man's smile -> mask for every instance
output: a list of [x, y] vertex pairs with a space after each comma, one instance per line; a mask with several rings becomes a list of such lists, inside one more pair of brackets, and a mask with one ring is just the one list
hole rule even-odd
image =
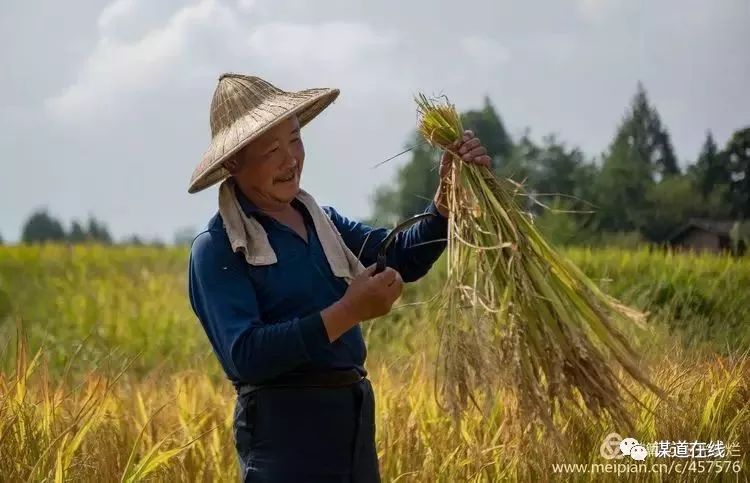
[[276, 182], [278, 183], [282, 183], [291, 181], [295, 179], [298, 172], [294, 171], [292, 173], [282, 178], [277, 179]]

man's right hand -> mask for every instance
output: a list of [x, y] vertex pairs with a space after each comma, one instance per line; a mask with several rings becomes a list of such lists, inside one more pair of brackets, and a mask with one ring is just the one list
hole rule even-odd
[[341, 301], [360, 322], [385, 315], [390, 311], [393, 304], [403, 291], [403, 281], [400, 275], [395, 269], [388, 267], [381, 273], [373, 275], [377, 266], [373, 264], [353, 279]]
[[338, 301], [321, 312], [329, 337], [330, 341], [336, 340], [340, 335], [359, 322], [382, 316], [390, 312], [393, 304], [400, 295], [403, 289], [403, 281], [399, 273], [392, 268], [388, 267], [381, 273], [373, 275], [377, 265], [373, 264], [353, 279], [343, 297]]

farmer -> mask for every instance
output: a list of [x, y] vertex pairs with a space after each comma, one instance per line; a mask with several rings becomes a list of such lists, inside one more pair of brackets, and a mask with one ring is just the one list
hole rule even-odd
[[[375, 440], [373, 391], [364, 366], [366, 349], [359, 322], [386, 315], [401, 293], [404, 282], [414, 281], [426, 274], [446, 246], [448, 212], [440, 186], [426, 210], [430, 215], [399, 234], [387, 251], [387, 268], [376, 275], [374, 267], [379, 244], [390, 232], [385, 228], [374, 228], [348, 218], [331, 207], [322, 207], [299, 185], [306, 156], [300, 129], [330, 105], [339, 94], [339, 89], [312, 89], [288, 93], [257, 77], [224, 73], [219, 79], [210, 108], [211, 144], [193, 174], [188, 191], [192, 194], [220, 182], [218, 211], [192, 243], [189, 266], [189, 298], [219, 361], [237, 391], [233, 430], [243, 481], [266, 482], [380, 482]], [[467, 161], [488, 165], [490, 160], [478, 139], [468, 130], [457, 147]], [[451, 159], [444, 154], [440, 171], [442, 181], [450, 174]]]

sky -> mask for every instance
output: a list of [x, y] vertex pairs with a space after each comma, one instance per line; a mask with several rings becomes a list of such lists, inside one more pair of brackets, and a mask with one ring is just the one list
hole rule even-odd
[[462, 110], [481, 107], [484, 96], [489, 96], [512, 135], [519, 137], [527, 127], [535, 140], [551, 133], [593, 157], [605, 151], [640, 80], [670, 133], [681, 164], [695, 160], [709, 128], [722, 146], [734, 130], [750, 125], [750, 56], [747, 51], [750, 4], [747, 0], [465, 0], [461, 2], [384, 0], [363, 2], [348, 0], [221, 0], [158, 1], [135, 0], [5, 1], [0, 6], [0, 232], [6, 243], [19, 240], [23, 221], [41, 207], [68, 225], [73, 219], [86, 220], [90, 214], [105, 222], [116, 241], [132, 234], [171, 242], [177, 229], [201, 229], [217, 209], [217, 185], [192, 196], [186, 192], [190, 177], [210, 141], [209, 104], [221, 72], [254, 74], [289, 92], [314, 87], [338, 87], [340, 98], [302, 130], [307, 155], [301, 185], [323, 205], [331, 205], [351, 219], [369, 216], [374, 188], [389, 182], [408, 156], [403, 156], [372, 170], [372, 166], [402, 150], [416, 124], [414, 93], [445, 94]]

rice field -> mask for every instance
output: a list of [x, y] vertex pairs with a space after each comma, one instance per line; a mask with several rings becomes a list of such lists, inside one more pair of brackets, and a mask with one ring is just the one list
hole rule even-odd
[[[187, 248], [162, 248], [46, 245], [0, 247], [0, 481], [232, 481], [239, 475], [230, 431], [234, 398], [186, 298]], [[750, 434], [750, 260], [716, 256], [675, 255], [662, 252], [572, 249], [564, 253], [605, 291], [649, 313], [647, 336], [632, 334], [632, 341], [643, 355], [649, 376], [670, 395], [661, 402], [634, 386], [645, 407], [631, 405], [638, 441], [720, 441], [739, 444], [726, 458], [728, 471], [707, 473], [696, 466], [679, 477], [688, 480], [748, 481]], [[433, 380], [437, 343], [430, 300], [439, 291], [447, 271], [443, 258], [426, 278], [408, 286], [391, 315], [362, 324], [369, 344], [367, 366], [376, 391], [377, 436], [383, 481], [417, 482], [494, 481], [603, 481], [618, 479], [616, 473], [555, 471], [557, 464], [625, 463], [600, 456], [604, 436], [622, 429], [583, 414], [567, 414], [556, 421], [564, 441], [555, 441], [542, 427], [518, 416], [524, 402], [505, 390], [482, 402], [485, 412], [469, 409], [458, 426], [435, 402]], [[626, 474], [627, 481], [656, 481], [678, 479], [655, 471]], [[502, 377], [502, 367], [492, 377]]]

